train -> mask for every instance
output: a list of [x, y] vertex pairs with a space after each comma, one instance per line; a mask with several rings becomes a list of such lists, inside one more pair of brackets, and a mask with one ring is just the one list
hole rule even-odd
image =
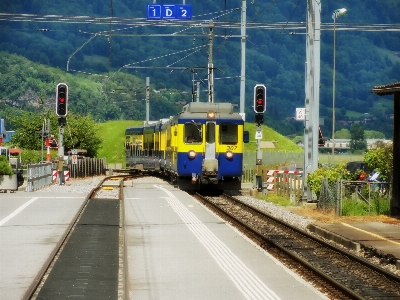
[[241, 179], [243, 171], [243, 161], [244, 143], [249, 143], [249, 132], [244, 130], [244, 121], [241, 114], [234, 112], [232, 103], [218, 103], [190, 102], [184, 106], [178, 114], [158, 121], [144, 122], [142, 126], [135, 126], [126, 128], [125, 133], [126, 138], [125, 142], [126, 162], [127, 169], [134, 171], [144, 171], [167, 176], [172, 184], [183, 190], [202, 190], [210, 188], [215, 190], [241, 190]]

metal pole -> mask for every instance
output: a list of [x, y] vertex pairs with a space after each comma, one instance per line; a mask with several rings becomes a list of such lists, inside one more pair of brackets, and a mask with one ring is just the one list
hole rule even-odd
[[[262, 177], [262, 153], [260, 147], [260, 139], [257, 139], [257, 144], [256, 163], [256, 167], [257, 171], [256, 178], [256, 188], [258, 191], [262, 191], [263, 186]], [[258, 125], [256, 130], [259, 132], [263, 132], [262, 131], [261, 125]]]
[[63, 170], [64, 158], [64, 154], [63, 139], [64, 129], [62, 125], [60, 125], [59, 130], [59, 139], [58, 154], [59, 158], [58, 165], [58, 181], [59, 185], [61, 185], [65, 184], [65, 180]]
[[335, 140], [334, 142], [335, 128], [335, 87], [336, 59], [336, 29], [335, 31], [336, 25], [336, 16], [334, 19], [334, 44], [333, 49], [334, 47], [333, 60], [333, 91], [332, 110], [332, 156], [334, 156]]
[[316, 170], [318, 166], [318, 147], [319, 125], [319, 103], [320, 69], [320, 22], [321, 4], [314, 0], [307, 0], [307, 20], [306, 43], [305, 94], [305, 104], [306, 112], [305, 117], [304, 140], [304, 163], [303, 198], [305, 198], [309, 201], [314, 198], [307, 184], [307, 178], [308, 174]]
[[213, 60], [213, 55], [212, 51], [213, 43], [213, 22], [211, 19], [209, 26], [209, 47], [208, 66], [208, 100], [209, 104], [214, 102], [213, 98], [214, 80]]
[[242, 0], [242, 4], [241, 25], [241, 68], [240, 89], [240, 113], [244, 115], [245, 109], [245, 77], [246, 71], [245, 73], [246, 53], [246, 0]]
[[146, 77], [146, 123], [149, 124], [149, 105], [150, 91], [149, 93], [150, 87], [150, 81], [149, 77]]
[[196, 91], [197, 91], [196, 96], [196, 102], [200, 102], [200, 82], [195, 83], [197, 84]]

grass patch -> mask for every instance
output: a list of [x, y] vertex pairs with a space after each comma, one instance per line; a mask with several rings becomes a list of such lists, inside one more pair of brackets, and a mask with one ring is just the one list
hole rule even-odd
[[356, 216], [379, 215], [389, 215], [390, 211], [390, 199], [383, 197], [379, 197], [371, 200], [369, 205], [365, 201], [349, 199], [343, 201], [342, 208], [342, 216]]
[[[262, 137], [263, 137], [261, 141], [272, 141], [276, 148], [270, 149], [262, 149], [262, 151], [277, 152], [301, 152], [304, 150], [292, 141], [270, 128], [264, 125], [261, 126], [262, 132]], [[249, 143], [245, 144], [245, 151], [257, 151], [257, 144], [255, 138], [255, 136], [257, 125], [253, 123], [245, 123], [244, 128], [245, 130], [249, 131], [250, 141]]]
[[293, 205], [288, 198], [275, 195], [276, 194], [270, 194], [266, 196], [261, 196], [257, 197], [267, 202], [273, 203], [280, 206], [291, 206]]
[[98, 124], [99, 128], [100, 137], [103, 141], [97, 155], [97, 157], [101, 158], [105, 157], [108, 163], [125, 163], [125, 150], [124, 146], [125, 140], [125, 128], [132, 126], [136, 126], [142, 124], [142, 121], [122, 120], [118, 120], [116, 121], [110, 121], [103, 123]]

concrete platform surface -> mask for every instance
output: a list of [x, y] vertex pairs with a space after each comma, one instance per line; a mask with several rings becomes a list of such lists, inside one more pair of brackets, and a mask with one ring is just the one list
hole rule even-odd
[[[325, 223], [317, 222], [309, 226], [309, 229], [331, 240], [343, 240], [342, 244], [347, 247], [357, 250], [357, 244], [374, 248], [379, 252], [385, 254], [390, 254], [394, 256], [400, 261], [400, 226], [396, 225], [377, 222], [363, 222], [341, 223]], [[344, 245], [347, 243], [351, 246]]]

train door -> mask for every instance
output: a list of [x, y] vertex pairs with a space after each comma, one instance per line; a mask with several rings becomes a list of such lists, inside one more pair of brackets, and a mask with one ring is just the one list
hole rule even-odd
[[207, 123], [206, 121], [206, 131], [205, 138], [206, 136], [205, 147], [205, 156], [203, 164], [203, 174], [208, 175], [215, 175], [218, 170], [218, 162], [216, 158], [216, 122], [212, 121], [208, 121]]

